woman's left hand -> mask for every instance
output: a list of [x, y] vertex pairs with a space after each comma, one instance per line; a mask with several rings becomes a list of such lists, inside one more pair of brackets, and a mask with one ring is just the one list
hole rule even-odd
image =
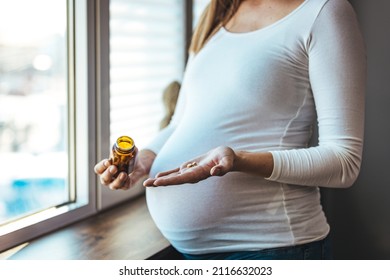
[[235, 151], [228, 147], [222, 146], [212, 150], [207, 153], [187, 162], [186, 162], [179, 167], [168, 171], [158, 173], [155, 178], [150, 178], [144, 181], [144, 187], [153, 187], [175, 185], [190, 183], [196, 183], [202, 180], [204, 180], [211, 176], [222, 176], [232, 170], [234, 161], [236, 157]]

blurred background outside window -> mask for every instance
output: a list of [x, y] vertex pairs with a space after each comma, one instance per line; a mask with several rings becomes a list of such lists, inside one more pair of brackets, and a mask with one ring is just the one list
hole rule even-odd
[[0, 225], [10, 220], [46, 209], [69, 201], [68, 174], [68, 101], [67, 14], [67, 0], [61, 0], [11, 0], [0, 0]]

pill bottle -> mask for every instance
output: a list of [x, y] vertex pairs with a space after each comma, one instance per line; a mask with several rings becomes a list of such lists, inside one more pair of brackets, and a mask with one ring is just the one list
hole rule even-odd
[[131, 173], [133, 169], [137, 151], [134, 141], [131, 137], [126, 136], [122, 136], [117, 139], [112, 148], [110, 160], [112, 164], [117, 166], [118, 170], [114, 177], [116, 177], [121, 172], [126, 172], [126, 174]]

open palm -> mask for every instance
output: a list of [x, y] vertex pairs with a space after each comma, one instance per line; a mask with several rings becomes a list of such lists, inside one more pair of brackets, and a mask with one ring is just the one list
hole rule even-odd
[[212, 150], [205, 154], [184, 163], [179, 167], [171, 170], [158, 173], [155, 178], [149, 178], [144, 182], [144, 186], [153, 187], [175, 185], [190, 183], [196, 183], [202, 180], [204, 180], [211, 176], [222, 176], [228, 172], [231, 171], [235, 157], [234, 151], [228, 147], [222, 146]]

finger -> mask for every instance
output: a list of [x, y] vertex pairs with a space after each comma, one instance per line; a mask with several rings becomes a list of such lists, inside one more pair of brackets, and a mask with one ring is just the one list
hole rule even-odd
[[[177, 181], [180, 185], [181, 184], [185, 183], [185, 181], [193, 177], [190, 176], [182, 177], [176, 178], [180, 175], [181, 173], [181, 168], [176, 168], [174, 169], [157, 173], [155, 177], [156, 178], [148, 178], [148, 179], [144, 181], [143, 185], [146, 187], [152, 187], [163, 186], [172, 185], [172, 183]], [[158, 181], [157, 185], [156, 181]], [[178, 179], [175, 180], [174, 178]], [[186, 169], [185, 167], [184, 170]]]
[[157, 179], [153, 178], [149, 178], [147, 179], [143, 182], [143, 186], [146, 187], [154, 187], [154, 181]]
[[130, 175], [127, 175], [127, 177], [125, 181], [120, 189], [124, 190], [128, 190], [129, 189], [133, 186], [134, 186], [134, 185], [136, 181], [134, 181]]
[[105, 159], [103, 159], [103, 160], [96, 164], [94, 168], [94, 172], [99, 175], [100, 175], [111, 165], [109, 160]]
[[[166, 176], [160, 177], [150, 178], [146, 179], [143, 183], [143, 186], [148, 187], [153, 187], [162, 186], [166, 186], [163, 184], [156, 185], [155, 182], [158, 180], [164, 182], [164, 180], [170, 176], [176, 176], [180, 173], [177, 172], [175, 173], [171, 173], [164, 175]], [[160, 172], [163, 173], [168, 173], [166, 172]]]
[[117, 172], [117, 167], [115, 165], [111, 165], [110, 167], [106, 169], [100, 177], [100, 180], [103, 185], [108, 185], [114, 180], [114, 176]]
[[162, 172], [157, 173], [155, 177], [157, 178], [160, 177], [166, 176], [173, 173], [177, 172], [181, 169], [180, 168], [176, 168], [174, 169]]
[[227, 167], [222, 165], [217, 165], [212, 168], [211, 167], [210, 174], [212, 176], [222, 176], [229, 172], [231, 170]]
[[211, 167], [210, 174], [212, 176], [221, 176], [222, 171], [222, 167], [218, 165], [216, 167], [215, 165], [212, 169]]
[[121, 172], [113, 181], [113, 182], [109, 184], [109, 188], [112, 190], [116, 190], [124, 188], [126, 188], [126, 183], [128, 179], [128, 175], [124, 172]]
[[188, 183], [195, 183], [200, 181], [201, 180], [207, 178], [203, 176], [202, 177], [200, 172], [193, 172], [196, 170], [191, 170], [191, 172], [177, 173], [172, 173], [164, 177], [160, 177], [155, 179], [153, 183], [154, 186], [159, 186], [178, 185]]
[[222, 176], [229, 172], [232, 168], [233, 166], [233, 162], [229, 158], [225, 157], [218, 162], [220, 163], [212, 168], [211, 167], [210, 174], [212, 176]]

